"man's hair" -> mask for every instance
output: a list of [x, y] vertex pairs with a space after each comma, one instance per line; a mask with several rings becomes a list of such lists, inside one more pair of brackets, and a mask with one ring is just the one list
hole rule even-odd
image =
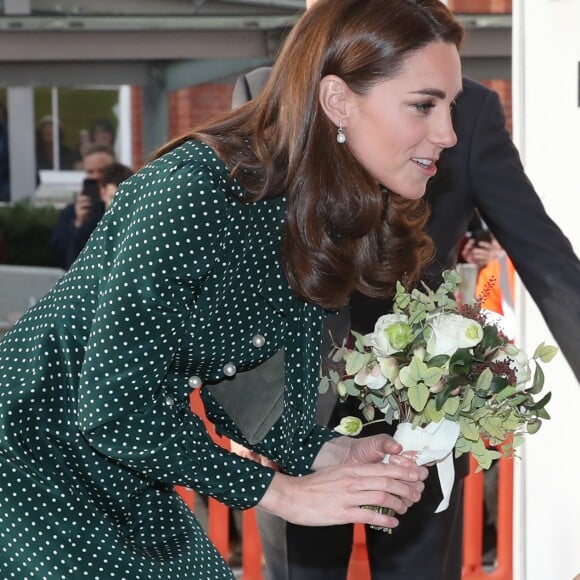
[[104, 153], [110, 156], [114, 160], [116, 159], [116, 155], [114, 150], [109, 146], [101, 144], [90, 144], [86, 149], [83, 155], [83, 159], [91, 155], [99, 153]]
[[134, 174], [134, 170], [123, 164], [118, 162], [114, 162], [103, 170], [102, 185], [114, 184], [118, 187], [122, 182]]

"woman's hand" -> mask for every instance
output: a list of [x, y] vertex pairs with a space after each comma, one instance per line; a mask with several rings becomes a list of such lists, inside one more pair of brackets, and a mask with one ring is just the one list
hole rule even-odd
[[317, 526], [350, 523], [361, 523], [390, 528], [398, 526], [398, 520], [394, 517], [360, 507], [367, 505], [388, 507], [398, 514], [404, 514], [410, 505], [418, 501], [424, 488], [423, 480], [427, 477], [427, 468], [417, 466], [412, 459], [402, 456], [393, 456], [391, 464], [376, 463], [360, 464], [355, 463], [321, 469], [314, 473], [301, 477], [292, 477], [277, 472], [258, 506], [263, 509], [295, 524]]
[[[395, 441], [391, 436], [384, 434], [380, 434], [362, 438], [340, 437], [331, 440], [324, 444], [314, 461], [312, 467], [314, 471], [328, 467], [349, 463], [359, 464], [374, 463], [381, 462], [388, 453], [392, 456], [397, 456], [402, 450], [402, 446]], [[393, 458], [393, 462], [396, 463], [397, 459]]]

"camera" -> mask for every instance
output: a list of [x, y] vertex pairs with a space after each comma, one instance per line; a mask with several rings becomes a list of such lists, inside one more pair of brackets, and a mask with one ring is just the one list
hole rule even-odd
[[492, 240], [492, 236], [490, 230], [479, 229], [471, 232], [470, 236], [475, 242], [477, 246], [482, 242], [486, 242], [490, 243]]
[[90, 198], [91, 199], [93, 208], [97, 208], [101, 205], [102, 201], [101, 200], [98, 181], [95, 179], [85, 178], [82, 185], [81, 194]]

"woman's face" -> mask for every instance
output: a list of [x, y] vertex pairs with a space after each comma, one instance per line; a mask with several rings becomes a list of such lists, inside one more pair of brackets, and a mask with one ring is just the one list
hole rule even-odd
[[389, 190], [409, 199], [417, 199], [424, 195], [428, 180], [436, 174], [438, 160], [443, 149], [454, 146], [457, 139], [452, 127], [451, 108], [462, 87], [460, 58], [455, 44], [434, 42], [408, 56], [400, 75], [374, 86], [364, 95], [353, 95], [347, 117], [343, 123], [347, 146], [368, 172]]

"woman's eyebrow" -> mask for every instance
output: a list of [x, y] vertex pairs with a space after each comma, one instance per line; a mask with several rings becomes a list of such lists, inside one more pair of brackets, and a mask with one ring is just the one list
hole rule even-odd
[[421, 89], [416, 91], [412, 91], [411, 94], [416, 94], [435, 97], [441, 99], [445, 99], [446, 95], [447, 94], [443, 91], [439, 89], [431, 88], [424, 88], [426, 89]]

